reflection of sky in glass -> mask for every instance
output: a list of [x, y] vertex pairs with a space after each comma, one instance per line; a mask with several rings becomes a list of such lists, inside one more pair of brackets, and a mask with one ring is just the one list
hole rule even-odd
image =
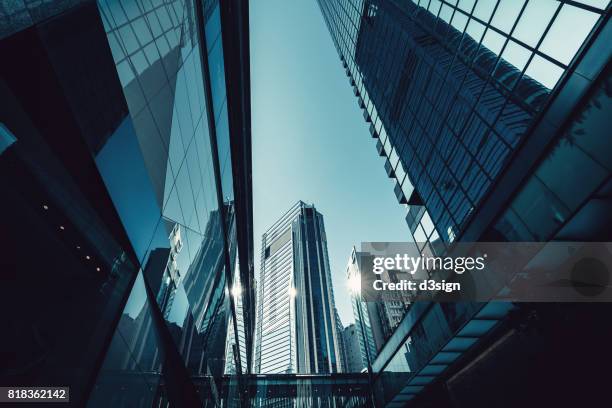
[[141, 313], [142, 309], [145, 305], [146, 301], [146, 291], [143, 278], [142, 273], [139, 272], [137, 276], [133, 287], [125, 307], [123, 313], [129, 315], [132, 319], [136, 319], [137, 316]]
[[[142, 312], [143, 307], [145, 307], [147, 299], [142, 273], [138, 273], [136, 280], [125, 307], [123, 313], [129, 315], [132, 319], [136, 319]], [[189, 308], [189, 303], [183, 286], [181, 283], [176, 291], [168, 318], [168, 323], [174, 323], [182, 327]]]
[[[171, 49], [177, 46], [179, 42], [176, 24], [184, 18], [173, 14], [183, 8], [174, 8], [172, 17], [166, 3], [160, 2], [140, 2], [140, 8], [135, 1], [101, 0], [98, 3], [105, 29], [108, 34], [110, 48], [116, 63], [120, 81], [124, 87], [135, 78], [135, 74], [141, 74], [150, 66], [161, 58], [167, 56]], [[189, 36], [182, 36], [186, 46], [190, 45]]]
[[[553, 88], [563, 72], [563, 65], [568, 65], [575, 55], [598, 19], [599, 14], [568, 4], [563, 4], [556, 18], [555, 13], [561, 4], [556, 0], [501, 0], [495, 11], [496, 0], [460, 0], [457, 5], [458, 9], [454, 10], [455, 5], [443, 4], [438, 0], [427, 1], [421, 0], [419, 4], [460, 31], [465, 31], [477, 42], [481, 40], [483, 45], [498, 55], [503, 51], [502, 57], [511, 64], [522, 70], [526, 67], [527, 63], [533, 52], [520, 43], [533, 48], [537, 46], [549, 23], [555, 18], [538, 51], [560, 64], [556, 64], [546, 57], [536, 55], [527, 68], [526, 74], [549, 88]], [[607, 6], [608, 0], [595, 0], [578, 2], [603, 9]], [[504, 44], [518, 18], [518, 22], [510, 37], [518, 41], [509, 41], [504, 49]], [[487, 23], [490, 18], [492, 27], [485, 31], [485, 25], [479, 21]], [[473, 19], [468, 17], [473, 9]], [[520, 14], [524, 4], [524, 11]]]
[[[200, 270], [194, 269], [192, 263], [201, 246], [210, 215], [218, 206], [206, 107], [200, 52], [197, 42], [193, 2], [146, 2], [115, 0], [102, 0], [98, 3], [102, 19], [133, 122], [128, 119], [113, 135], [97, 158], [99, 168], [144, 269], [147, 264], [147, 249], [170, 248], [169, 233], [178, 222], [183, 245], [175, 255], [178, 274], [173, 274], [176, 283], [186, 279], [196, 279]], [[227, 114], [225, 108], [225, 83], [219, 6], [217, 4], [206, 24], [206, 44], [209, 55], [211, 82], [218, 131], [227, 133]], [[169, 324], [176, 324], [182, 327], [190, 307], [184, 286], [180, 282], [164, 312]], [[143, 276], [139, 274], [124, 312], [134, 319], [147, 307]], [[152, 266], [162, 268], [164, 260], [156, 258]], [[230, 151], [226, 144], [222, 144], [224, 151]], [[221, 234], [217, 229], [208, 233]], [[202, 298], [201, 292], [192, 296]], [[151, 180], [157, 189], [153, 192]], [[223, 248], [213, 247], [218, 252]]]
[[14, 135], [8, 130], [4, 124], [0, 123], [0, 155], [7, 148], [16, 141], [16, 139]]
[[180, 284], [176, 291], [175, 296], [173, 300], [172, 305], [170, 312], [168, 316], [168, 322], [177, 324], [178, 326], [182, 327], [189, 308], [189, 304], [184, 288], [182, 284]]
[[221, 30], [220, 15], [220, 10], [218, 5], [217, 5], [208, 20], [205, 27], [205, 31], [207, 47], [208, 51], [210, 51], [215, 43], [219, 35]]
[[225, 96], [225, 84], [224, 69], [222, 41], [220, 39], [220, 23], [219, 6], [217, 5], [206, 25], [205, 29], [208, 54], [208, 59], [211, 83], [211, 88], [213, 100], [213, 109], [215, 118], [219, 115]]
[[96, 164], [122, 221], [134, 249], [139, 259], [143, 259], [157, 225], [160, 215], [160, 211], [140, 149], [130, 116], [128, 116], [108, 140], [96, 158]]

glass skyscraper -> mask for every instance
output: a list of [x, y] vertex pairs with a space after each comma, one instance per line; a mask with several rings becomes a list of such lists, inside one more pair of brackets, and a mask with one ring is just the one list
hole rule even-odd
[[364, 369], [373, 362], [385, 340], [385, 335], [383, 331], [384, 320], [379, 313], [380, 312], [379, 305], [373, 302], [365, 302], [361, 297], [361, 270], [360, 266], [361, 254], [353, 247], [346, 269], [346, 277], [349, 284], [351, 295], [351, 302], [353, 314], [355, 321], [355, 330], [358, 336], [361, 365]]
[[359, 332], [355, 324], [353, 323], [343, 329], [342, 334], [343, 345], [346, 352], [346, 363], [345, 372], [359, 372], [368, 367], [364, 364], [364, 360], [362, 357]]
[[[385, 171], [395, 182], [395, 196], [406, 209], [406, 220], [413, 238], [422, 254], [450, 254], [456, 241], [609, 241], [612, 209], [611, 198], [612, 151], [605, 118], [612, 112], [610, 100], [610, 1], [471, 0], [447, 1], [318, 0], [319, 6], [380, 156], [385, 157]], [[490, 376], [482, 366], [500, 364], [504, 357], [525, 362], [516, 350], [517, 334], [509, 328], [510, 316], [537, 314], [554, 319], [545, 305], [480, 304], [466, 302], [439, 304], [413, 303], [372, 362], [379, 404], [394, 407], [420, 401], [435, 406], [450, 406], [449, 399], [471, 406], [501, 406], [493, 387], [477, 401], [466, 396], [469, 383]], [[505, 404], [517, 406], [526, 395], [555, 396], [529, 387], [525, 376]], [[564, 370], [551, 353], [547, 371], [527, 370], [534, 379], [548, 376], [546, 386], [562, 380], [550, 374]], [[559, 307], [559, 315], [577, 316], [579, 308], [567, 304]], [[597, 332], [596, 324], [584, 327], [583, 343]], [[579, 360], [571, 361], [575, 370], [585, 369]], [[599, 314], [603, 308], [591, 307], [588, 313]], [[480, 353], [478, 366], [469, 363]], [[550, 333], [550, 342], [559, 337]]]
[[[69, 386], [73, 406], [219, 406], [220, 398], [215, 385], [226, 371], [245, 371], [250, 364], [253, 301], [249, 67], [247, 6], [215, 1], [186, 1], [100, 0], [96, 1], [0, 2], [0, 135], [0, 158], [3, 214], [2, 229], [10, 258], [3, 257], [1, 293], [3, 312], [0, 383], [27, 386]], [[229, 387], [233, 393], [222, 397], [229, 401], [237, 398], [236, 387]], [[225, 350], [229, 343], [237, 352], [226, 355]]]
[[[600, 26], [606, 2], [600, 2], [600, 8], [578, 3], [571, 5], [556, 1], [470, 1], [454, 2], [426, 1], [414, 2], [349, 0], [337, 2], [318, 1], [372, 134], [377, 139], [378, 154], [387, 158], [385, 168], [389, 176], [396, 180], [395, 192], [399, 202], [407, 206], [407, 221], [416, 242], [429, 245], [424, 250], [442, 252], [463, 233], [485, 198], [495, 187], [502, 171], [516, 157], [535, 121], [551, 101], [549, 97], [558, 82], [562, 86], [571, 62]], [[574, 27], [571, 35], [564, 36], [564, 24]]]
[[[380, 302], [365, 301], [361, 295], [361, 278], [362, 269], [361, 262], [366, 253], [358, 251], [353, 247], [346, 269], [346, 278], [349, 285], [353, 316], [355, 320], [355, 329], [358, 335], [360, 348], [360, 357], [365, 368], [372, 363], [385, 343], [391, 336], [399, 324], [410, 304], [408, 296], [400, 296]], [[380, 277], [386, 281], [398, 281], [385, 271]]]
[[301, 374], [341, 373], [340, 335], [337, 331], [337, 321], [327, 248], [327, 240], [322, 216], [314, 206], [299, 201], [263, 234], [261, 248], [261, 267], [257, 284], [257, 318], [255, 338], [254, 372], [262, 374], [276, 373]]

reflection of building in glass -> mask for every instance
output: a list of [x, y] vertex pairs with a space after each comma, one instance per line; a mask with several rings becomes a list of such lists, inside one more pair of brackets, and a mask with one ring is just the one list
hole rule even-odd
[[170, 244], [168, 260], [162, 276], [162, 280], [160, 289], [156, 297], [157, 302], [159, 305], [166, 320], [168, 319], [170, 310], [171, 310], [175, 294], [178, 287], [181, 282], [181, 275], [177, 265], [176, 259], [182, 248], [183, 244], [180, 235], [180, 224], [176, 224], [173, 228], [168, 238]]
[[[229, 6], [229, 2], [178, 0], [160, 2], [104, 0], [96, 2], [4, 2], [0, 7], [0, 55], [4, 56], [0, 69], [0, 159], [3, 212], [13, 215], [4, 221], [1, 229], [16, 239], [8, 249], [24, 261], [7, 268], [16, 272], [9, 292], [2, 284], [2, 298], [16, 309], [4, 319], [12, 334], [3, 337], [1, 382], [21, 385], [60, 384], [70, 386], [71, 403], [80, 406], [209, 406], [219, 403], [218, 393], [198, 393], [203, 380], [211, 390], [225, 371], [225, 342], [232, 338], [243, 352], [236, 357], [240, 364], [249, 368], [253, 322], [250, 127], [247, 6]], [[238, 281], [244, 290], [231, 298], [227, 292]], [[227, 324], [232, 319], [242, 322], [237, 326]]]
[[[454, 241], [488, 241], [609, 240], [611, 204], [609, 191], [612, 154], [604, 118], [611, 113], [609, 85], [609, 2], [522, 1], [439, 1], [319, 0], [319, 5], [349, 80], [390, 178], [396, 180], [395, 195], [407, 212], [406, 218], [412, 237], [423, 254], [452, 253]], [[486, 381], [490, 375], [505, 371], [504, 383], [516, 391], [502, 403], [514, 406], [536, 403], [529, 395], [547, 395], [540, 405], [554, 405], [560, 398], [545, 389], [564, 382], [557, 374], [568, 369], [560, 364], [564, 354], [540, 347], [543, 338], [552, 343], [562, 337], [567, 347], [577, 347], [572, 333], [540, 327], [538, 336], [520, 338], [513, 328], [528, 324], [530, 315], [553, 320], [565, 315], [577, 317], [576, 308], [566, 305], [553, 313], [544, 305], [514, 307], [506, 303], [477, 304], [467, 303], [416, 304], [411, 305], [372, 363], [380, 403], [399, 406], [418, 401], [434, 406], [449, 406], [449, 398], [461, 406], [500, 406], [501, 389]], [[545, 358], [548, 365], [534, 366], [519, 350], [521, 344]], [[594, 341], [596, 325], [582, 325], [581, 345]], [[468, 384], [487, 383], [487, 391], [476, 399]], [[585, 359], [571, 362], [574, 372], [589, 371]], [[505, 370], [511, 361], [524, 369]], [[602, 309], [591, 306], [588, 313], [601, 313]], [[539, 391], [529, 387], [538, 382]]]
[[261, 268], [258, 281], [257, 321], [255, 337], [254, 373], [332, 373], [341, 371], [341, 361], [335, 307], [327, 249], [327, 242], [322, 215], [312, 206], [299, 201], [263, 234], [262, 241]]
[[[229, 292], [235, 302], [236, 314], [235, 322], [236, 326], [237, 337], [231, 335], [231, 331], [228, 335], [225, 350], [225, 374], [235, 374], [237, 370], [236, 359], [235, 354], [240, 353], [240, 362], [247, 362], [247, 347], [245, 339], [245, 326], [244, 313], [246, 312], [243, 307], [242, 292], [243, 288], [240, 280], [239, 267], [238, 261], [234, 270], [234, 276], [233, 285]], [[228, 327], [232, 328], [234, 325], [234, 317], [230, 315], [229, 320]], [[248, 370], [246, 363], [242, 363], [241, 368], [241, 373], [246, 373]]]

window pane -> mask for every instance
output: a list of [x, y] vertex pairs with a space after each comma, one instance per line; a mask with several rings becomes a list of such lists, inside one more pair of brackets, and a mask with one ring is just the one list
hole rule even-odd
[[539, 56], [535, 56], [529, 65], [526, 71], [526, 75], [536, 80], [549, 89], [553, 89], [557, 82], [563, 73], [563, 69], [549, 61]]
[[541, 51], [565, 64], [569, 64], [591, 30], [597, 20], [598, 15], [582, 9], [565, 4], [558, 15], [540, 48]]
[[501, 0], [496, 11], [492, 21], [492, 25], [498, 28], [506, 33], [509, 33], [516, 20], [525, 1], [523, 0]]
[[560, 2], [553, 0], [538, 0], [529, 2], [513, 34], [514, 37], [529, 45], [535, 47], [558, 6]]

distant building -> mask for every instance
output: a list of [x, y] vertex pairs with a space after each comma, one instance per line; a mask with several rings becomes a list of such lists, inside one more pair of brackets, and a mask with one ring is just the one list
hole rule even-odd
[[340, 363], [338, 372], [347, 372], [348, 363], [347, 362], [347, 351], [343, 339], [342, 334], [344, 330], [344, 327], [341, 320], [337, 309], [335, 309], [336, 321], [336, 332], [338, 336], [338, 340], [339, 358]]
[[346, 272], [347, 279], [351, 288], [351, 300], [355, 322], [355, 328], [357, 331], [359, 342], [359, 347], [362, 364], [365, 367], [374, 360], [385, 341], [390, 335], [386, 328], [390, 327], [394, 327], [394, 321], [388, 320], [388, 316], [385, 312], [385, 305], [381, 303], [369, 302], [362, 301], [360, 289], [354, 286], [360, 284], [361, 274], [359, 253], [354, 246], [348, 261]]
[[351, 324], [344, 328], [342, 334], [342, 338], [346, 355], [346, 372], [360, 372], [367, 367], [362, 357], [359, 332], [355, 324]]
[[263, 234], [261, 250], [261, 268], [258, 281], [257, 312], [254, 359], [254, 372], [263, 374], [270, 373], [333, 373], [342, 371], [341, 352], [331, 275], [327, 251], [327, 242], [322, 215], [311, 205], [299, 201]]

